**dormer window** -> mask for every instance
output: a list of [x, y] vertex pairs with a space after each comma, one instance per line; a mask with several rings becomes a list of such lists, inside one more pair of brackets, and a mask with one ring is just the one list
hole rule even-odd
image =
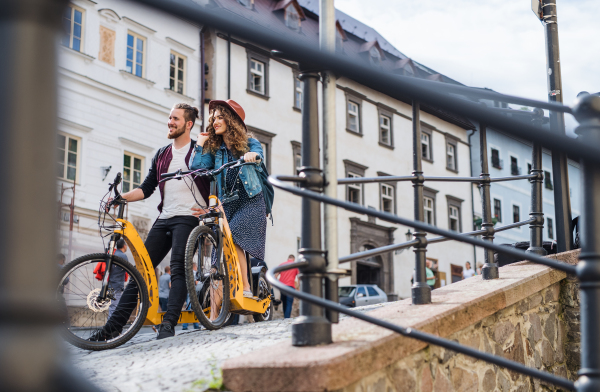
[[248, 9], [253, 10], [254, 8], [254, 0], [238, 0], [239, 3]]
[[378, 66], [381, 64], [381, 54], [375, 45], [369, 51], [369, 53], [371, 64]]
[[336, 35], [335, 48], [337, 53], [344, 53], [344, 51], [343, 42], [348, 40], [348, 39], [339, 21], [336, 21]]
[[298, 13], [296, 9], [293, 4], [290, 4], [285, 10], [285, 22], [287, 27], [291, 29], [296, 31], [300, 29], [301, 23], [300, 15]]

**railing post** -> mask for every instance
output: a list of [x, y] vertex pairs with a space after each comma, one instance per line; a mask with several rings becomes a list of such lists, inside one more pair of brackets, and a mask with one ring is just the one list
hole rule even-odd
[[[302, 201], [301, 236], [301, 248], [299, 252], [299, 261], [307, 261], [308, 265], [300, 269], [300, 291], [322, 298], [323, 294], [324, 280], [326, 276], [326, 260], [321, 244], [321, 208], [319, 202], [304, 197]], [[302, 72], [299, 77], [303, 82], [302, 139], [302, 164], [299, 175], [307, 179], [302, 186], [313, 191], [321, 192], [323, 185], [323, 176], [320, 167], [317, 84], [320, 75], [315, 71]], [[292, 345], [297, 346], [312, 346], [331, 343], [331, 325], [325, 316], [325, 309], [304, 301], [300, 301], [300, 315], [292, 326]]]
[[530, 174], [536, 175], [535, 179], [530, 179], [531, 187], [531, 201], [530, 218], [536, 220], [530, 224], [530, 246], [526, 252], [537, 254], [543, 256], [547, 254], [546, 250], [543, 248], [542, 244], [544, 221], [542, 188], [544, 176], [542, 168], [542, 146], [538, 143], [533, 143], [532, 152], [532, 169]]
[[[485, 124], [480, 124], [480, 149], [481, 169], [480, 182], [482, 201], [482, 228], [487, 232], [481, 237], [485, 241], [493, 242], [495, 232], [492, 220], [491, 201], [490, 188], [491, 184], [490, 179], [487, 146], [487, 132]], [[482, 268], [482, 276], [484, 280], [496, 279], [499, 277], [498, 266], [494, 261], [494, 251], [489, 249], [484, 249], [484, 264]]]
[[[422, 154], [421, 139], [420, 116], [420, 104], [416, 101], [412, 101], [413, 138], [413, 176], [416, 178], [413, 180], [414, 196], [414, 220], [424, 222], [423, 186], [424, 180], [422, 169]], [[415, 269], [414, 282], [411, 290], [412, 298], [412, 302], [414, 305], [431, 303], [431, 289], [427, 283], [426, 270], [426, 250], [427, 244], [426, 233], [415, 229], [414, 238], [419, 240], [419, 244], [414, 246], [415, 258]]]
[[[577, 392], [585, 392], [600, 391], [600, 340], [597, 335], [600, 328], [600, 199], [598, 195], [600, 191], [600, 165], [582, 159], [582, 181], [583, 205], [581, 217], [581, 240], [582, 246], [579, 263], [577, 267], [577, 275], [580, 282], [581, 314], [581, 368], [576, 386]], [[586, 95], [580, 98], [573, 109], [574, 115], [580, 124], [576, 131], [581, 141], [587, 144], [596, 146], [600, 145], [600, 96]]]

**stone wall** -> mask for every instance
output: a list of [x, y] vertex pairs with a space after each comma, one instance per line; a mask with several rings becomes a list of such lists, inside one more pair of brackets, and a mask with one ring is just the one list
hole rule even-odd
[[[576, 379], [579, 366], [579, 308], [578, 287], [574, 280], [567, 278], [466, 328], [449, 336], [450, 339], [479, 350], [501, 356], [572, 380]], [[425, 392], [466, 391], [503, 392], [514, 391], [518, 392], [547, 390], [556, 391], [554, 387], [503, 368], [438, 347], [428, 347], [339, 391], [347, 392], [386, 391], [418, 391]]]

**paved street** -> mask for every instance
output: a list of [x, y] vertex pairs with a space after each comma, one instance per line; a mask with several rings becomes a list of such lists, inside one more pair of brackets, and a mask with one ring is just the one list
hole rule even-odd
[[268, 322], [246, 324], [224, 328], [217, 331], [197, 330], [185, 331], [177, 330], [177, 335], [173, 338], [156, 341], [151, 329], [146, 327], [133, 339], [117, 349], [97, 352], [91, 352], [74, 348], [69, 349], [73, 354], [71, 358], [77, 368], [81, 369], [83, 375], [107, 392], [143, 392], [162, 391], [193, 392], [206, 390], [211, 382], [220, 383], [220, 367], [224, 360], [291, 338], [291, 319], [281, 319]]

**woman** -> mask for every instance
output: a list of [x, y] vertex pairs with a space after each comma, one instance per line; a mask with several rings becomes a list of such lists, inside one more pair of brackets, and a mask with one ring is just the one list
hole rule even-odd
[[[227, 202], [222, 206], [225, 213], [235, 246], [243, 277], [243, 297], [252, 297], [247, 271], [247, 263], [244, 251], [248, 252], [254, 258], [264, 260], [266, 229], [266, 207], [262, 191], [262, 185], [257, 170], [262, 170], [259, 165], [246, 165], [238, 169], [228, 170], [217, 177], [217, 187], [218, 197], [222, 200], [225, 196], [238, 195], [238, 199]], [[244, 157], [245, 162], [257, 162], [257, 158], [264, 159], [263, 152], [260, 142], [250, 136], [244, 123], [245, 113], [241, 106], [232, 100], [222, 101], [213, 100], [209, 104], [209, 120], [206, 133], [199, 134], [194, 158], [190, 169], [195, 170], [201, 168], [210, 169], [217, 168], [228, 162]], [[200, 209], [195, 209], [195, 216], [205, 212]]]

